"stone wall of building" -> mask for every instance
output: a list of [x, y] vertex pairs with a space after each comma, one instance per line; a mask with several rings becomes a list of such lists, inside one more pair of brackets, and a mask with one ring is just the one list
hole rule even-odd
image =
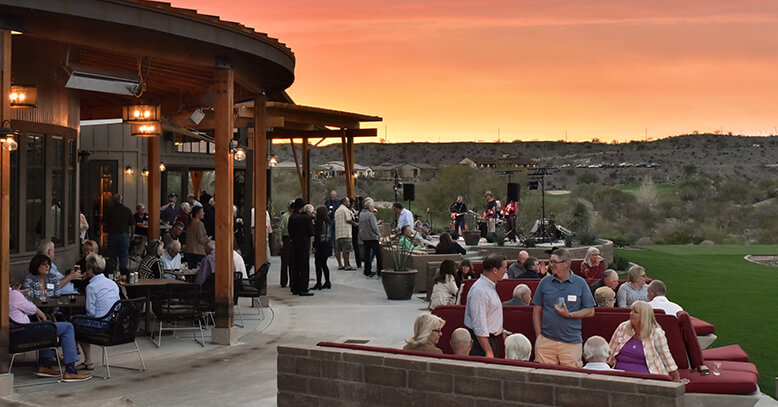
[[684, 406], [684, 387], [680, 383], [490, 364], [324, 347], [278, 346], [278, 406], [357, 406], [370, 405], [393, 406], [507, 406]]

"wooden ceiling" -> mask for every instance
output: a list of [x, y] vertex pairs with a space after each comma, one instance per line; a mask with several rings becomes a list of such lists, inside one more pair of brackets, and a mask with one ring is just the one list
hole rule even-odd
[[[122, 106], [133, 104], [161, 104], [163, 116], [172, 116], [180, 112], [190, 111], [200, 107], [212, 107], [214, 78], [215, 69], [177, 64], [157, 58], [147, 58], [94, 48], [82, 47], [77, 58], [78, 66], [89, 67], [138, 75], [139, 71], [146, 80], [146, 89], [140, 97], [127, 96], [81, 90], [81, 120], [106, 119], [121, 117]], [[235, 88], [235, 98], [248, 97], [252, 94], [236, 83]]]

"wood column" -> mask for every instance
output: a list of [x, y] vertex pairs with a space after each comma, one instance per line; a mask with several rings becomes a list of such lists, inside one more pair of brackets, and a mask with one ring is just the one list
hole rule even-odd
[[254, 232], [255, 262], [255, 270], [259, 270], [260, 266], [268, 261], [266, 248], [267, 244], [267, 234], [264, 226], [266, 222], [267, 200], [267, 191], [269, 187], [267, 180], [267, 147], [266, 104], [267, 99], [265, 95], [257, 95], [254, 100], [254, 133], [252, 149], [253, 149], [253, 206], [255, 209], [255, 228]]
[[215, 318], [216, 328], [231, 328], [233, 324], [233, 256], [233, 221], [232, 212], [233, 198], [232, 181], [234, 177], [232, 170], [232, 158], [230, 152], [230, 143], [233, 136], [233, 114], [234, 73], [231, 69], [217, 68], [215, 75], [215, 174], [215, 235], [216, 245], [215, 264], [216, 268], [215, 277]]
[[[10, 286], [10, 218], [16, 214], [10, 214], [10, 152], [4, 145], [0, 150], [0, 373], [8, 372], [9, 362], [9, 293], [6, 289]], [[1, 103], [0, 112], [0, 120], [11, 120], [11, 115], [9, 98], [11, 86], [11, 32], [7, 30], [0, 30], [0, 89]], [[23, 140], [15, 140], [20, 145]]]
[[148, 171], [147, 183], [148, 193], [148, 199], [147, 210], [149, 218], [148, 223], [148, 236], [149, 240], [154, 240], [160, 237], [161, 180], [160, 161], [160, 137], [151, 137], [147, 139], [147, 151], [148, 161], [147, 165]]
[[354, 198], [355, 194], [353, 168], [353, 137], [345, 136], [345, 129], [343, 129], [343, 135], [341, 138], [344, 162], [344, 173], [346, 180], [346, 195], [350, 198]]
[[309, 142], [306, 136], [302, 141], [301, 159], [302, 161], [302, 197], [305, 202], [309, 202], [310, 200], [309, 193], [310, 195], [310, 170], [309, 147]]

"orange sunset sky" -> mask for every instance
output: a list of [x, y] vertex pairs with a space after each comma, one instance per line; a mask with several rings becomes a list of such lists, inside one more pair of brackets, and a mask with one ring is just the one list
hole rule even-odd
[[525, 0], [503, 1], [434, 0], [354, 1], [289, 0], [285, 1], [250, 0], [174, 0], [171, 4], [241, 23], [285, 42], [296, 54], [296, 80], [288, 91], [296, 103], [381, 116], [385, 122], [375, 126], [390, 142], [425, 141], [496, 141], [499, 133], [501, 141], [558, 140], [580, 141], [598, 138], [602, 141], [640, 139], [657, 138], [696, 131], [719, 131], [751, 135], [774, 135], [778, 121], [778, 4], [775, 0], [752, 1], [702, 0], [607, 1]]

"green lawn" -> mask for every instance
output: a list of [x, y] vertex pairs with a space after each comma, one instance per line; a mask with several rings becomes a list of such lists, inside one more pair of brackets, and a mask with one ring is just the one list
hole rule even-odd
[[[661, 198], [671, 195], [675, 194], [676, 188], [673, 184], [663, 183], [654, 184], [657, 191], [657, 196]], [[616, 187], [623, 191], [633, 193], [633, 194], [638, 192], [640, 188], [641, 184], [625, 184]]]
[[760, 371], [760, 390], [775, 397], [775, 379], [778, 375], [778, 360], [775, 356], [778, 346], [778, 268], [759, 265], [746, 261], [743, 257], [748, 254], [761, 255], [778, 255], [778, 246], [760, 245], [731, 245], [709, 246], [673, 245], [642, 246], [643, 251], [627, 250], [616, 250], [615, 254], [645, 267], [650, 278], [663, 280], [668, 288], [668, 298], [680, 305], [692, 315], [715, 325], [718, 338], [711, 347], [740, 344]]

